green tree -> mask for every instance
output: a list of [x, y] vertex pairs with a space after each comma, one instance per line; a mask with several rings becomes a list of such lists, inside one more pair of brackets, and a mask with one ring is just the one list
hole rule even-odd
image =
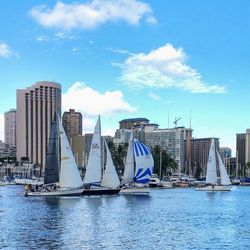
[[[167, 151], [163, 149], [158, 145], [152, 149], [152, 153], [154, 160], [154, 173], [159, 175], [160, 169], [160, 160], [161, 162], [161, 176], [167, 176], [171, 175], [171, 173], [176, 171], [178, 168], [178, 164], [168, 155]], [[161, 161], [160, 159], [161, 157]]]

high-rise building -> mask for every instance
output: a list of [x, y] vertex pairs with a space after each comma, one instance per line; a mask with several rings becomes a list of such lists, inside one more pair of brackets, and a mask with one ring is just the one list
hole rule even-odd
[[74, 109], [70, 109], [69, 111], [63, 113], [62, 122], [66, 135], [69, 140], [75, 136], [82, 135], [82, 116], [81, 112], [75, 112], [75, 110]]
[[246, 176], [250, 176], [250, 129], [246, 129], [246, 141], [245, 156], [246, 172], [245, 171]]
[[[196, 175], [200, 175], [205, 176], [206, 174], [206, 169], [209, 153], [211, 142], [212, 138], [200, 138], [196, 139], [192, 139], [192, 144], [191, 142], [192, 147], [191, 158], [191, 164], [192, 168], [190, 174], [196, 176]], [[219, 140], [218, 138], [214, 138], [215, 142], [215, 148], [219, 149]]]
[[232, 157], [231, 156], [232, 152], [231, 148], [227, 147], [220, 147], [219, 150], [220, 155], [224, 163], [225, 163], [224, 159]]
[[245, 172], [246, 156], [246, 133], [238, 133], [240, 134], [236, 134], [236, 177], [240, 176], [241, 177], [245, 176]]
[[183, 127], [176, 127], [178, 128], [159, 129], [152, 131], [147, 131], [145, 134], [145, 144], [148, 146], [152, 148], [158, 145], [159, 146], [163, 149], [166, 149], [167, 152], [170, 157], [175, 160], [175, 161], [178, 165], [178, 169], [177, 172], [182, 173], [180, 172], [184, 172], [184, 154], [185, 156], [184, 149], [185, 151], [184, 142], [184, 132], [185, 128]]
[[17, 156], [17, 160], [21, 160], [22, 157], [28, 158], [30, 162], [38, 164], [44, 169], [47, 146], [49, 138], [52, 120], [56, 111], [61, 116], [61, 85], [54, 82], [40, 81], [25, 89], [17, 89], [17, 99], [16, 103], [17, 107], [16, 114], [16, 128]]
[[5, 142], [8, 146], [15, 147], [16, 147], [16, 110], [14, 109], [10, 109], [9, 111], [5, 112], [4, 117], [4, 134]]

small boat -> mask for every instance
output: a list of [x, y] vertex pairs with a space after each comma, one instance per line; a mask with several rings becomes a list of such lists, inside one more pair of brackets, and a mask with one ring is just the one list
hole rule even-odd
[[1, 181], [0, 179], [0, 186], [5, 186], [6, 184], [6, 182], [5, 181]]
[[125, 194], [148, 195], [150, 191], [148, 184], [153, 171], [154, 161], [152, 155], [149, 148], [137, 139], [133, 139], [133, 132], [131, 132], [126, 159], [124, 173], [122, 182], [123, 186], [120, 192], [121, 194]]
[[100, 116], [99, 116], [95, 127], [88, 161], [85, 175], [83, 180], [84, 188], [81, 195], [109, 195], [118, 194], [120, 191], [120, 183], [109, 149], [105, 140], [104, 141], [106, 152], [106, 166], [104, 170], [104, 148], [101, 142], [101, 125]]
[[75, 161], [67, 138], [59, 117], [55, 113], [53, 120], [50, 135], [47, 154], [46, 155], [46, 159], [44, 180], [44, 184], [42, 186], [36, 185], [34, 188], [31, 184], [25, 186], [25, 196], [78, 196], [82, 194], [83, 188], [83, 183]]
[[150, 178], [149, 182], [148, 184], [150, 188], [173, 188], [173, 186], [172, 182], [171, 182], [160, 180], [156, 174], [153, 174]]
[[[230, 180], [223, 162], [215, 146], [214, 138], [212, 138], [207, 165], [206, 179], [206, 183], [204, 186], [200, 186], [195, 189], [198, 191], [230, 191], [232, 187], [231, 185], [231, 181]], [[218, 181], [217, 171], [216, 156], [217, 155], [219, 166], [220, 177], [220, 181]]]

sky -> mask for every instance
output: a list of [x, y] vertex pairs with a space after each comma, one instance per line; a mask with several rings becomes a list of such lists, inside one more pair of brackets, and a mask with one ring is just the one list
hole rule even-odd
[[149, 118], [150, 122], [159, 124], [159, 128], [174, 127], [173, 121], [177, 118], [181, 118], [178, 122], [178, 126], [192, 127], [194, 138], [213, 137], [220, 137], [220, 146], [230, 147], [235, 154], [236, 133], [244, 133], [250, 125], [249, 95], [250, 91], [250, 48], [249, 44], [250, 34], [250, 2], [246, 0], [212, 0], [208, 1], [192, 0], [83, 0], [73, 1], [67, 0], [57, 1], [49, 0], [26, 1], [12, 0], [8, 1], [0, 1], [0, 139], [4, 140], [4, 112], [16, 107], [16, 89], [23, 89], [39, 81], [45, 80], [59, 82], [62, 86], [62, 102], [64, 111], [73, 108], [83, 113], [83, 133], [92, 131], [98, 115], [101, 114], [103, 134], [112, 135], [119, 126], [119, 121], [126, 118], [139, 117]]

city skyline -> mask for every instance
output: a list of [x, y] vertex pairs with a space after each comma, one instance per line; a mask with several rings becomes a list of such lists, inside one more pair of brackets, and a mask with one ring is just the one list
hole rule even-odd
[[145, 117], [154, 123], [158, 123], [161, 128], [174, 127], [173, 121], [177, 118], [182, 117], [177, 126], [189, 127], [192, 120], [193, 135], [195, 138], [214, 137], [220, 138], [220, 146], [230, 147], [235, 155], [236, 133], [245, 133], [250, 124], [250, 118], [248, 109], [249, 77], [248, 71], [250, 50], [248, 44], [250, 33], [249, 25], [250, 2], [243, 0], [237, 2], [223, 0], [219, 2], [214, 0], [204, 3], [198, 0], [186, 1], [149, 1], [123, 0], [66, 1], [29, 1], [22, 2], [13, 0], [0, 3], [1, 34], [0, 39], [0, 81], [1, 85], [0, 126], [0, 139], [3, 141], [4, 112], [16, 107], [16, 89], [23, 89], [39, 81], [54, 81], [62, 84], [62, 96], [63, 112], [71, 108], [83, 113], [83, 133], [92, 132], [98, 113], [102, 116], [102, 125], [104, 133], [113, 136], [120, 120], [133, 117]]

